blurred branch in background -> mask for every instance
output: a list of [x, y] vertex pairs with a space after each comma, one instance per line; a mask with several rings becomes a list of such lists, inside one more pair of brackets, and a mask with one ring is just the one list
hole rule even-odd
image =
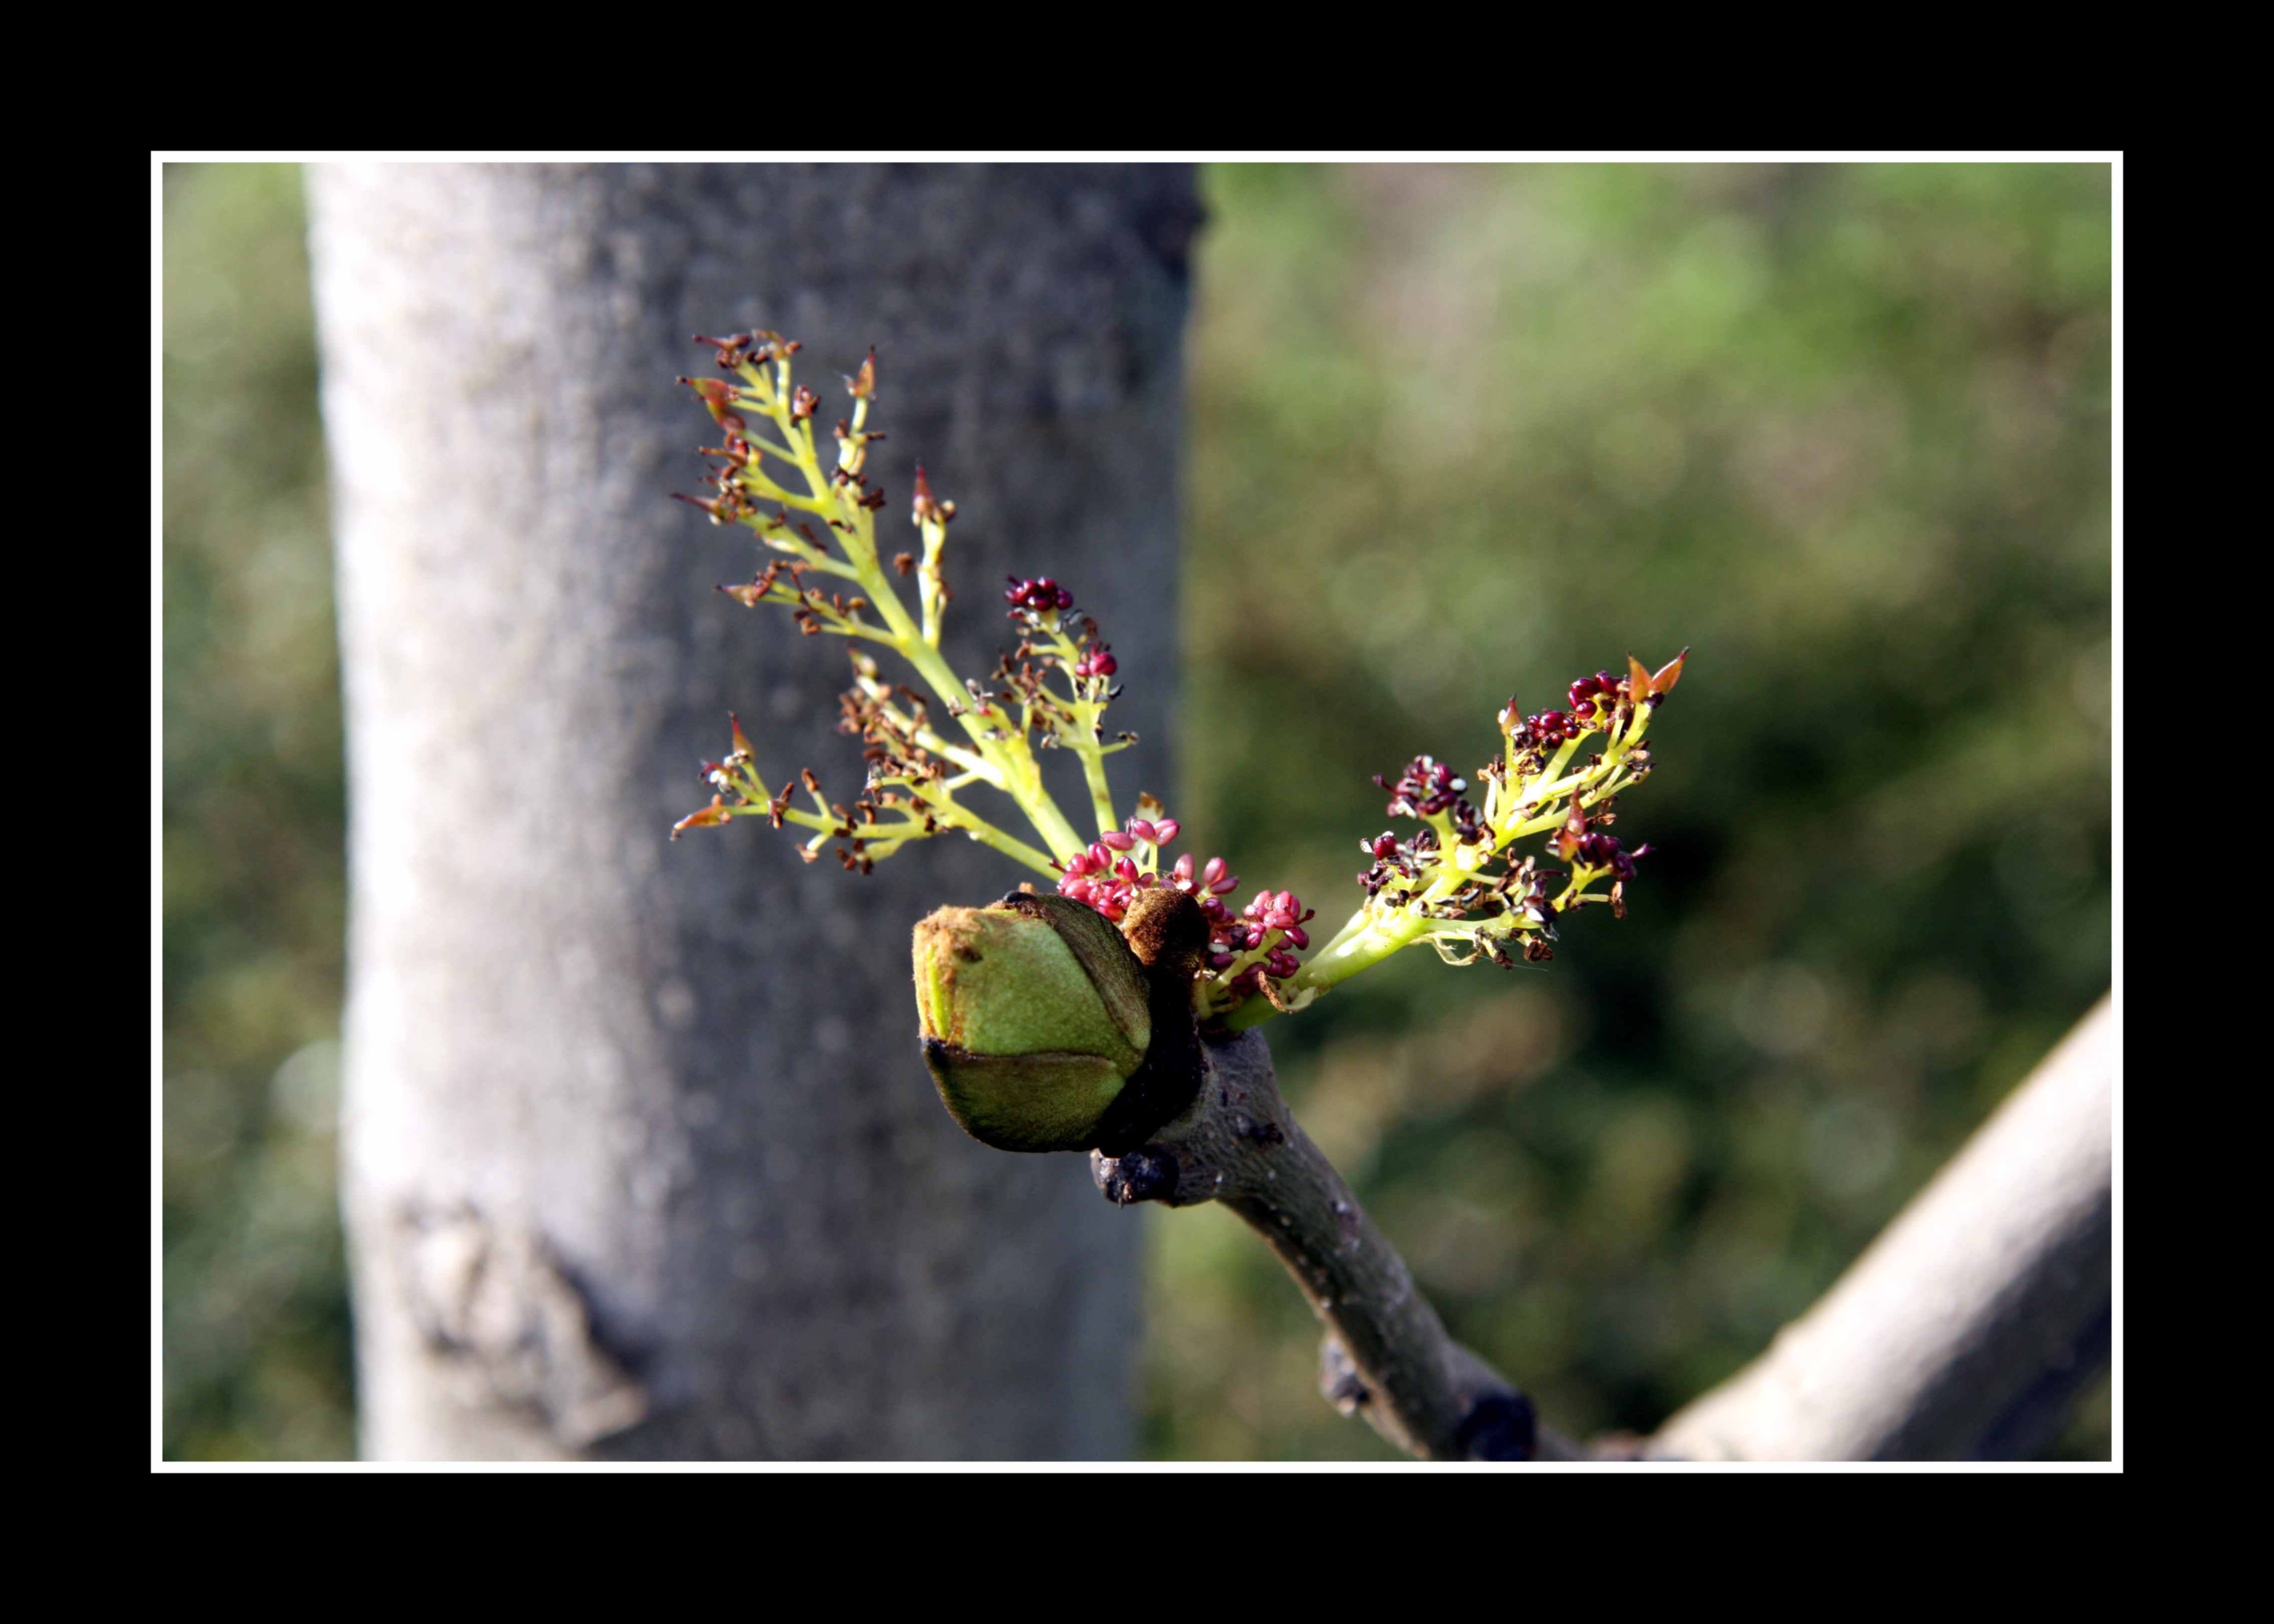
[[1396, 1448], [1431, 1460], [1638, 1459], [1706, 1461], [2004, 1460], [2033, 1456], [2066, 1420], [2079, 1387], [2107, 1366], [2112, 1309], [2112, 1093], [2117, 1056], [2111, 1003], [2105, 997], [1812, 1311], [1782, 1333], [1757, 1364], [1687, 1407], [1651, 1440], [1616, 1434], [1588, 1447], [1540, 1421], [1516, 1372], [1495, 1372], [1450, 1339], [1401, 1258], [1281, 1101], [1269, 1052], [1255, 1032], [1205, 1046], [1206, 1070], [1196, 1101], [1141, 1148], [1092, 1161], [1100, 1192], [1115, 1203], [1224, 1204], [1270, 1246], [1327, 1329], [1321, 1353], [1321, 1392], [1343, 1414], [1359, 1416]]
[[2118, 1055], [2112, 1005], [2105, 997], [1809, 1314], [1781, 1332], [1765, 1357], [1673, 1417], [1652, 1441], [1651, 1454], [1684, 1459], [1879, 1460], [2029, 1458], [2062, 1425], [2078, 1387], [2104, 1368], [2109, 1354], [2112, 1254], [2112, 1088]]

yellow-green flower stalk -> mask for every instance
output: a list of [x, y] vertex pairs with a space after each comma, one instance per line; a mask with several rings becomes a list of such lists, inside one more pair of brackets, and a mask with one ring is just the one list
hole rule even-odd
[[[1004, 597], [1017, 640], [983, 679], [957, 675], [941, 653], [948, 530], [955, 512], [917, 466], [911, 515], [922, 551], [885, 557], [874, 524], [887, 499], [867, 472], [877, 381], [874, 351], [845, 383], [853, 405], [826, 456], [813, 427], [819, 397], [793, 379], [797, 342], [763, 330], [709, 340], [726, 379], [687, 380], [722, 431], [707, 498], [683, 497], [719, 523], [748, 527], [768, 555], [751, 581], [719, 589], [745, 606], [783, 605], [803, 633], [847, 638], [855, 680], [841, 700], [841, 726], [864, 740], [869, 773], [850, 801], [830, 800], [811, 769], [771, 790], [738, 721], [725, 760], [703, 763], [713, 797], [673, 832], [756, 816], [811, 831], [801, 848], [807, 861], [832, 848], [845, 868], [863, 873], [910, 843], [953, 831], [986, 845], [1053, 883], [1059, 898], [1128, 932], [1159, 898], [1181, 897], [1206, 945], [1177, 959], [1178, 1004], [1211, 1031], [1237, 1031], [1300, 1008], [1392, 953], [1425, 942], [1449, 964], [1547, 959], [1559, 921], [1593, 903], [1622, 916], [1641, 847], [1611, 836], [1616, 798], [1648, 775], [1650, 721], [1680, 678], [1688, 650], [1653, 672], [1630, 657], [1623, 678], [1604, 670], [1570, 684], [1567, 708], [1525, 715], [1512, 699], [1500, 714], [1500, 751], [1469, 779], [1427, 755], [1379, 783], [1390, 795], [1387, 811], [1419, 827], [1365, 838], [1364, 900], [1343, 926], [1312, 952], [1311, 910], [1290, 891], [1261, 889], [1235, 914], [1239, 881], [1222, 857], [1167, 856], [1182, 829], [1151, 796], [1139, 795], [1126, 818], [1118, 811], [1105, 761], [1129, 742], [1106, 727], [1119, 664], [1070, 589], [1050, 577], [1013, 578]], [[919, 929], [918, 1003], [943, 1099], [979, 1138], [1038, 1149], [1096, 1132], [1094, 1107], [1138, 1071], [1149, 1036], [1096, 978], [1100, 956], [1067, 945], [1096, 935], [1006, 903], [991, 910], [945, 910]], [[1085, 838], [1042, 784], [1037, 750], [1070, 749], [1081, 762], [1094, 834]], [[872, 649], [898, 656], [922, 688], [888, 680]], [[983, 805], [988, 792], [1007, 800], [1025, 825], [1006, 827]], [[1084, 985], [1103, 998], [1103, 1014], [1073, 1009]], [[1050, 1019], [1038, 1012], [1060, 993], [1072, 1002]], [[1039, 1066], [1063, 1084], [1033, 1094]], [[914, 577], [913, 609], [897, 582]]]

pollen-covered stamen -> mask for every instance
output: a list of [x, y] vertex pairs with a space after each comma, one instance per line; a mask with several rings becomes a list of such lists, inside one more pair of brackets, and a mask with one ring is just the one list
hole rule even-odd
[[1591, 831], [1575, 841], [1576, 860], [1592, 869], [1609, 871], [1622, 883], [1635, 876], [1635, 860], [1647, 854], [1651, 849], [1647, 844], [1628, 852], [1615, 837]]
[[747, 431], [748, 422], [734, 409], [741, 402], [734, 386], [716, 379], [680, 377], [676, 380], [694, 389], [717, 422], [727, 428], [739, 433]]
[[1362, 850], [1376, 859], [1369, 870], [1357, 877], [1370, 899], [1395, 883], [1402, 888], [1412, 888], [1439, 860], [1440, 844], [1434, 832], [1426, 829], [1417, 832], [1410, 841], [1400, 842], [1390, 831], [1359, 843]]
[[716, 498], [704, 499], [674, 492], [674, 498], [701, 508], [708, 514], [713, 524], [725, 524], [738, 522], [754, 510], [746, 494], [738, 485], [721, 480], [719, 485], [720, 494]]
[[913, 522], [920, 527], [928, 525], [943, 526], [955, 516], [955, 505], [953, 501], [935, 499], [923, 464], [919, 462], [915, 470], [912, 513]]
[[693, 335], [695, 342], [714, 346], [717, 364], [723, 370], [732, 371], [740, 367], [749, 358], [749, 347], [755, 339], [753, 334], [743, 332], [716, 338], [700, 335]]
[[1373, 782], [1393, 795], [1387, 809], [1389, 815], [1423, 817], [1444, 812], [1459, 801], [1467, 781], [1456, 776], [1449, 766], [1427, 755], [1414, 757], [1394, 783], [1382, 775], [1374, 775]]

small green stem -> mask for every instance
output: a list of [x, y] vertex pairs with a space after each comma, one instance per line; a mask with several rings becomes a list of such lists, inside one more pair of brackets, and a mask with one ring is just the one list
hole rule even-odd
[[[892, 633], [876, 640], [887, 643], [914, 666], [943, 703], [953, 710], [981, 755], [999, 775], [999, 786], [1013, 799], [1055, 856], [1065, 860], [1085, 846], [1042, 784], [1038, 766], [1022, 735], [1007, 732], [1004, 739], [987, 739], [984, 711], [975, 712], [964, 704], [962, 687], [933, 643], [937, 628], [918, 625], [879, 565], [870, 511], [841, 492], [820, 467], [809, 424], [792, 417], [788, 365], [784, 361], [779, 382], [763, 404], [784, 437], [812, 496], [793, 505], [840, 508], [846, 515], [838, 533], [856, 576]], [[1035, 849], [988, 827], [994, 845], [1046, 873], [1058, 873], [1046, 861], [1036, 863], [1020, 854]]]
[[[1443, 854], [1424, 884], [1396, 909], [1386, 913], [1371, 905], [1362, 907], [1290, 980], [1292, 989], [1322, 992], [1432, 934], [1434, 924], [1427, 910], [1451, 896], [1472, 879], [1486, 861], [1521, 838], [1554, 830], [1566, 820], [1569, 809], [1558, 809], [1499, 829], [1488, 847], [1472, 848], [1448, 842], [1440, 847]], [[1571, 795], [1582, 808], [1596, 805], [1623, 786], [1619, 776], [1626, 758], [1638, 745], [1647, 727], [1650, 706], [1640, 705], [1623, 734], [1615, 736], [1601, 762], [1567, 778], [1558, 778], [1584, 739], [1567, 741], [1544, 767], [1521, 803], [1510, 796], [1510, 809]], [[1226, 1017], [1224, 1025], [1235, 1032], [1260, 1023], [1276, 1012], [1263, 998], [1251, 998]], [[1577, 880], [1562, 893], [1567, 899], [1575, 895]]]
[[1048, 854], [1005, 833], [990, 823], [951, 803], [926, 802], [943, 826], [959, 829], [975, 840], [1054, 880], [1060, 872]]
[[1104, 770], [1102, 754], [1094, 748], [1078, 749], [1088, 782], [1100, 834], [1115, 831], [1119, 825], [1112, 803], [1110, 784]]

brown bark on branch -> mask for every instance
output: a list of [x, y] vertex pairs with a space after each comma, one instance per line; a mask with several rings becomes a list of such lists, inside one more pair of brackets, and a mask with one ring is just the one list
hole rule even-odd
[[1398, 1447], [1426, 1459], [1860, 1459], [2009, 1458], [2039, 1448], [2105, 1350], [2112, 1287], [2110, 1101], [2115, 1049], [2109, 1004], [2104, 998], [1811, 1312], [1781, 1335], [1769, 1355], [1678, 1414], [1653, 1440], [1586, 1449], [1538, 1425], [1527, 1399], [1449, 1335], [1401, 1259], [1285, 1107], [1261, 1034], [1202, 1045], [1203, 1084], [1192, 1106], [1140, 1149], [1116, 1159], [1093, 1154], [1093, 1177], [1110, 1200], [1186, 1206], [1215, 1199], [1232, 1208], [1269, 1244], [1329, 1329], [1321, 1350], [1321, 1392]]
[[1173, 1207], [1217, 1200], [1239, 1214], [1271, 1246], [1329, 1331], [1321, 1356], [1321, 1389], [1345, 1414], [1359, 1414], [1389, 1443], [1425, 1459], [1574, 1458], [1570, 1445], [1538, 1429], [1528, 1401], [1480, 1360], [1452, 1342], [1399, 1254], [1379, 1232], [1333, 1166], [1293, 1119], [1276, 1087], [1270, 1053], [1261, 1034], [1251, 1032], [1225, 1042], [1204, 1044], [1202, 1085], [1192, 1106], [1140, 1149], [1117, 1159], [1093, 1154], [1093, 1173], [1103, 1192], [1119, 1204], [1154, 1199]]

